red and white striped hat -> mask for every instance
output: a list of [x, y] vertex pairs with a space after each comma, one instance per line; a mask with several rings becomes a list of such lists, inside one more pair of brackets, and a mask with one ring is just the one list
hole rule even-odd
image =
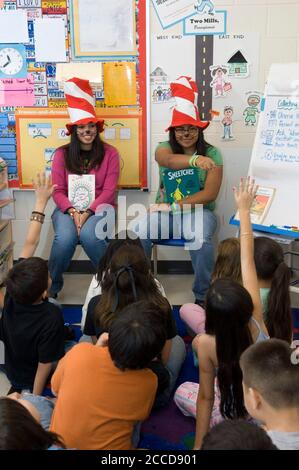
[[191, 77], [182, 76], [170, 84], [172, 95], [176, 102], [172, 112], [172, 120], [166, 131], [173, 127], [184, 125], [192, 125], [203, 129], [207, 128], [210, 123], [206, 121], [201, 121], [199, 117], [198, 106], [197, 108], [198, 89], [196, 83]]
[[92, 122], [98, 124], [99, 132], [103, 132], [104, 120], [100, 119], [96, 116], [94, 105], [94, 99], [92, 90], [88, 80], [86, 80], [74, 77], [64, 83], [64, 88], [65, 96], [68, 106], [68, 111], [71, 121], [70, 123], [66, 124], [67, 132], [68, 135], [72, 133], [74, 125], [85, 124]]

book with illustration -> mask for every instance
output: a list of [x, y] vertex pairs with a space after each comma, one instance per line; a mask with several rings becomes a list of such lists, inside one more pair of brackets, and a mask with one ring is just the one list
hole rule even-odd
[[163, 183], [164, 185], [167, 197], [167, 202], [171, 204], [171, 203], [179, 201], [186, 198], [191, 195], [201, 190], [200, 178], [199, 177], [198, 169], [194, 168], [188, 168], [177, 170], [172, 170], [168, 168], [164, 168], [162, 172]]
[[[267, 214], [273, 200], [275, 192], [275, 188], [269, 187], [259, 186], [255, 197], [251, 207], [250, 212], [251, 223], [256, 224], [262, 224]], [[235, 220], [240, 220], [238, 211], [235, 216]]]
[[74, 208], [80, 211], [86, 210], [95, 199], [95, 175], [90, 174], [88, 175], [78, 175], [72, 174], [68, 176], [68, 197]]

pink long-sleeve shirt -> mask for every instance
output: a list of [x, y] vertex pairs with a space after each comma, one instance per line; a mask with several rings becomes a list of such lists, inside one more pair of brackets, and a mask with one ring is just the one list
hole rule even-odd
[[[95, 174], [95, 199], [89, 207], [92, 211], [96, 212], [97, 207], [103, 204], [108, 204], [115, 206], [116, 193], [120, 170], [120, 158], [117, 150], [111, 145], [104, 143], [104, 147], [105, 151], [104, 158], [99, 168], [92, 169], [89, 174]], [[53, 198], [56, 204], [61, 211], [64, 212], [73, 205], [68, 198], [68, 175], [71, 174], [66, 168], [65, 164], [64, 151], [62, 148], [58, 148], [55, 153], [52, 165], [52, 183], [58, 185], [54, 191]]]

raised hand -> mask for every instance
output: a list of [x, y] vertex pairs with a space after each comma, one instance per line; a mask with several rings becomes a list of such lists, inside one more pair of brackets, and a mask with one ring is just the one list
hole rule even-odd
[[35, 190], [36, 201], [46, 204], [52, 195], [54, 190], [57, 185], [52, 185], [51, 176], [46, 177], [45, 173], [38, 173], [35, 179], [32, 179], [33, 186]]
[[258, 187], [259, 186], [255, 184], [255, 180], [249, 176], [246, 178], [241, 178], [240, 182], [238, 187], [233, 188], [236, 205], [239, 210], [246, 210], [250, 211], [250, 209], [254, 201]]

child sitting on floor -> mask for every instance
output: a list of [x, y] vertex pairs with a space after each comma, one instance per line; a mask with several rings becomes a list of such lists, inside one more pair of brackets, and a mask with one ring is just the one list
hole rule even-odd
[[58, 307], [47, 300], [47, 292], [50, 285], [50, 279], [48, 271], [47, 262], [33, 255], [38, 244], [41, 227], [45, 216], [43, 212], [54, 189], [49, 178], [39, 175], [34, 183], [36, 199], [35, 208], [32, 214], [24, 246], [21, 252], [19, 261], [9, 272], [6, 279], [6, 290], [2, 315], [0, 321], [0, 339], [4, 342], [5, 352], [5, 372], [12, 385], [10, 392], [28, 390], [37, 395], [41, 395], [51, 372], [53, 364], [59, 360], [64, 354], [64, 323], [61, 311]]
[[163, 349], [166, 339], [166, 330], [165, 313], [158, 305], [145, 301], [140, 301], [129, 305], [121, 311], [116, 316], [109, 330], [109, 335], [105, 333], [100, 337], [97, 345], [81, 343], [73, 347], [59, 363], [51, 382], [53, 393], [58, 396], [52, 418], [51, 430], [62, 436], [67, 446], [81, 450], [128, 450], [138, 446], [140, 422], [147, 418], [153, 405], [157, 388], [157, 377], [148, 367], [150, 363]]
[[279, 449], [286, 450], [299, 450], [299, 360], [295, 350], [293, 353], [288, 343], [284, 341], [276, 339], [272, 339], [265, 342], [255, 344], [249, 347], [242, 355], [240, 359], [240, 364], [243, 375], [243, 388], [245, 405], [249, 414], [256, 420], [263, 423], [266, 430], [274, 443]]
[[246, 418], [247, 414], [244, 404], [242, 385], [242, 375], [239, 363], [240, 355], [254, 342], [262, 341], [268, 338], [267, 330], [264, 323], [262, 308], [254, 260], [253, 237], [250, 219], [250, 208], [257, 189], [252, 181], [242, 179], [238, 190], [235, 190], [235, 198], [240, 215], [240, 222], [241, 266], [243, 286], [233, 281], [225, 279], [218, 279], [211, 286], [207, 294], [206, 307], [206, 333], [195, 338], [200, 370], [200, 385], [191, 383], [191, 390], [189, 382], [182, 384], [175, 393], [175, 402], [185, 415], [196, 416], [196, 434], [194, 448], [198, 449], [202, 446], [202, 441], [210, 426], [214, 425], [224, 419]]
[[204, 437], [201, 450], [278, 450], [264, 430], [257, 425], [244, 420], [226, 420], [213, 427]]
[[186, 354], [184, 341], [177, 333], [176, 325], [169, 302], [162, 294], [151, 272], [148, 260], [142, 248], [131, 244], [123, 244], [114, 254], [109, 263], [109, 269], [106, 270], [101, 283], [102, 295], [93, 297], [89, 303], [84, 330], [84, 334], [92, 337], [94, 344], [102, 332], [109, 332], [110, 327], [122, 308], [137, 300], [146, 300], [155, 304], [164, 311], [164, 315], [167, 323], [167, 340], [159, 359], [152, 362], [150, 366], [159, 378], [158, 393], [155, 407], [163, 406], [168, 402]]
[[0, 400], [0, 450], [47, 450], [60, 448], [64, 448], [64, 444], [59, 436], [51, 432], [44, 430], [39, 423], [39, 416], [36, 410], [25, 401], [12, 399], [8, 397], [2, 397]]

